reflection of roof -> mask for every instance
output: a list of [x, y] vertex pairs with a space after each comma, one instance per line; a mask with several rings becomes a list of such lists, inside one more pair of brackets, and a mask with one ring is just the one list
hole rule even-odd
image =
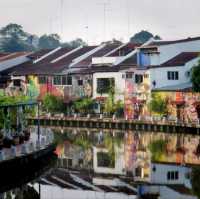
[[154, 88], [153, 91], [177, 91], [186, 90], [190, 90], [192, 87], [192, 83], [190, 82], [182, 84], [180, 84], [171, 86], [167, 86], [159, 88]]
[[167, 187], [181, 194], [188, 195], [193, 195], [191, 190], [183, 185], [168, 185]]
[[198, 57], [199, 57], [200, 53], [198, 52], [185, 52], [181, 53], [173, 58], [162, 64], [161, 66], [182, 66], [186, 64], [188, 62]]

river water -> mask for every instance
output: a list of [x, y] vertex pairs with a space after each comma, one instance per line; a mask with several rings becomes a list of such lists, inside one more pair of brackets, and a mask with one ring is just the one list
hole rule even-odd
[[52, 157], [52, 161], [48, 162], [41, 171], [37, 171], [35, 175], [26, 176], [22, 176], [18, 183], [13, 185], [11, 180], [11, 189], [5, 190], [0, 195], [0, 199], [30, 199], [34, 198], [49, 199], [57, 199], [68, 198], [72, 199], [113, 198], [136, 198], [136, 194], [139, 183], [145, 182], [149, 182], [151, 171], [151, 162], [167, 165], [179, 165], [180, 167], [184, 165], [200, 165], [200, 136], [180, 134], [172, 134], [148, 132], [121, 131], [115, 130], [111, 131], [84, 129], [58, 129], [53, 129], [57, 146], [56, 150], [57, 158]]

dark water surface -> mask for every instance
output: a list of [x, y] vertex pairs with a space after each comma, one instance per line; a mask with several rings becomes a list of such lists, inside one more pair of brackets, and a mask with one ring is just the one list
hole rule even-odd
[[22, 176], [16, 183], [10, 178], [10, 184], [5, 186], [0, 195], [0, 199], [30, 199], [34, 198], [55, 199], [70, 198], [74, 199], [85, 198], [136, 198], [137, 182], [148, 182], [150, 171], [150, 166], [151, 162], [156, 162], [166, 164], [187, 165], [200, 165], [200, 136], [146, 132], [118, 131], [109, 131], [85, 129], [53, 129], [55, 135], [55, 139], [58, 144], [56, 149], [57, 159], [53, 156], [46, 160], [44, 165], [41, 165], [41, 168], [27, 175]]

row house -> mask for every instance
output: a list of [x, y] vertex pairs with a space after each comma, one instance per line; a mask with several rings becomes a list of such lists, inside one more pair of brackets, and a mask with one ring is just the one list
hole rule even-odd
[[[102, 85], [107, 85], [109, 88], [109, 82], [113, 84], [115, 88], [116, 96], [116, 100], [121, 99], [125, 104], [125, 115], [129, 118], [137, 118], [142, 116], [149, 117], [151, 113], [148, 109], [148, 104], [151, 99], [151, 93], [156, 92], [164, 96], [173, 107], [168, 108], [172, 111], [168, 114], [174, 119], [180, 118], [183, 114], [184, 111], [192, 117], [188, 118], [184, 118], [188, 121], [198, 119], [200, 115], [198, 102], [199, 100], [199, 95], [191, 92], [192, 85], [191, 80], [191, 69], [198, 63], [200, 48], [200, 37], [195, 38], [191, 38], [173, 41], [158, 41], [150, 40], [141, 46], [137, 46], [134, 50], [123, 56], [119, 57], [112, 57], [112, 62], [108, 57], [99, 59], [93, 58], [93, 97], [97, 98], [102, 96], [105, 97], [109, 94], [105, 92], [109, 89], [104, 89], [104, 92], [100, 92]], [[183, 107], [189, 99], [190, 103]]]
[[[148, 104], [151, 99], [151, 93], [154, 92], [164, 97], [168, 101], [170, 113], [169, 114], [172, 118], [184, 120], [195, 120], [200, 118], [200, 110], [199, 95], [191, 92], [192, 85], [191, 82], [191, 70], [197, 63], [199, 59], [200, 45], [200, 37], [172, 41], [156, 40], [151, 39], [142, 45], [132, 44], [128, 43], [124, 44], [114, 43], [103, 43], [98, 46], [81, 46], [77, 48], [65, 48], [59, 47], [55, 49], [48, 49], [26, 55], [23, 61], [17, 62], [12, 66], [4, 68], [0, 71], [2, 77], [8, 77], [13, 81], [9, 81], [6, 92], [10, 94], [17, 91], [36, 98], [42, 99], [47, 92], [63, 98], [66, 103], [76, 99], [84, 97], [91, 97], [99, 102], [99, 105], [108, 97], [111, 86], [115, 90], [115, 101], [121, 100], [125, 105], [125, 116], [130, 119], [142, 117], [149, 117], [151, 114], [148, 108]], [[186, 119], [184, 115], [189, 115]]]
[[92, 97], [93, 79], [93, 75], [90, 71], [92, 66], [93, 58], [104, 57], [109, 56], [113, 54], [121, 56], [126, 54], [130, 52], [133, 47], [131, 44], [127, 45], [122, 45], [114, 43], [104, 43], [98, 46], [81, 46], [75, 49], [69, 48], [63, 48], [59, 47], [55, 49], [42, 50], [38, 52], [29, 54], [26, 58], [27, 60], [20, 64], [16, 64], [15, 66], [1, 71], [1, 76], [9, 76], [12, 81], [9, 84], [6, 89], [6, 92], [12, 95], [12, 91], [19, 91], [34, 98], [42, 99], [46, 93], [50, 93], [57, 96], [63, 97], [64, 101], [67, 102], [83, 97]]
[[5, 74], [2, 73], [2, 72], [22, 63], [26, 62], [28, 60], [27, 56], [31, 53], [25, 52], [19, 52], [15, 53], [0, 53], [0, 90], [2, 93], [7, 86], [7, 84], [10, 80], [9, 76]]

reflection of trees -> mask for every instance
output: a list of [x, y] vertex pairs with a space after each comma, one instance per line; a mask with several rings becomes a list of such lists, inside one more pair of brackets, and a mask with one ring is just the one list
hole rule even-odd
[[161, 161], [163, 156], [166, 152], [167, 142], [166, 140], [160, 140], [162, 139], [158, 140], [157, 140], [150, 143], [149, 148], [151, 153], [151, 157], [152, 161]]
[[112, 135], [108, 133], [106, 134], [105, 135], [103, 144], [106, 149], [107, 149], [108, 153], [108, 155], [111, 161], [110, 162], [111, 165], [114, 165], [115, 161], [115, 158], [119, 155], [116, 152], [119, 150], [116, 150], [116, 147], [120, 148], [123, 141], [124, 140], [120, 137], [115, 135]]
[[[4, 198], [9, 199], [13, 198], [16, 199], [40, 199], [40, 195], [39, 194], [34, 188], [34, 187], [26, 185], [27, 186], [23, 186], [22, 188], [15, 189], [14, 191], [10, 191], [6, 193], [6, 197]], [[11, 196], [13, 195], [14, 197]]]

